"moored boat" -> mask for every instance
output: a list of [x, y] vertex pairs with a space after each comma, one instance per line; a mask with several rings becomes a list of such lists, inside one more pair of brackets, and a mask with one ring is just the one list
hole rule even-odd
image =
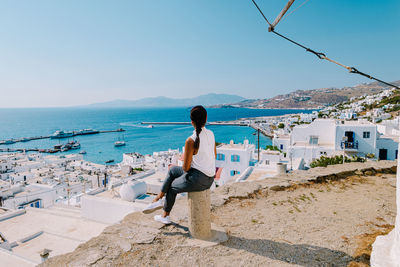
[[52, 135], [49, 137], [52, 139], [58, 139], [72, 137], [74, 136], [74, 133], [70, 131], [57, 131]]
[[126, 145], [125, 141], [116, 141], [114, 144], [115, 147], [125, 146]]
[[88, 129], [82, 129], [84, 130], [80, 130], [74, 133], [77, 135], [82, 135], [95, 134], [100, 132], [98, 130]]

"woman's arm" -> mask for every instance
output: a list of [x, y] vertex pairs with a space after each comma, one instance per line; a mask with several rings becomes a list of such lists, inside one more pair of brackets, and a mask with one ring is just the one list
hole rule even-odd
[[189, 171], [189, 170], [191, 167], [192, 158], [194, 153], [194, 143], [193, 139], [189, 137], [186, 141], [185, 143], [184, 160], [183, 165], [183, 169], [185, 172]]

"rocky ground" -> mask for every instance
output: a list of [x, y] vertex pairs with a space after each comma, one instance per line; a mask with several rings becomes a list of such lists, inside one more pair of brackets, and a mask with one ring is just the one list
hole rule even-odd
[[163, 226], [151, 220], [152, 215], [145, 215], [138, 213], [129, 214], [121, 223], [107, 228], [101, 235], [78, 247], [74, 252], [49, 259], [44, 265], [49, 266], [241, 266], [368, 266], [371, 246], [377, 235], [388, 233], [393, 227], [395, 216], [395, 162], [382, 162], [378, 163], [353, 163], [325, 168], [318, 168], [305, 172], [298, 172], [268, 180], [233, 184], [217, 188], [212, 195], [212, 222], [228, 231], [229, 240], [213, 247], [198, 247], [188, 246], [187, 240], [190, 238], [187, 227], [186, 199], [179, 200], [173, 215], [175, 225]]

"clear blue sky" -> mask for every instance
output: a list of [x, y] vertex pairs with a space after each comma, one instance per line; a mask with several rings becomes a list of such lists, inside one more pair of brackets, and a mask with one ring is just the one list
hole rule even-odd
[[[325, 61], [320, 61], [313, 55], [267, 32], [267, 26], [250, 0], [182, 0], [126, 1], [74, 0], [54, 1], [34, 0], [0, 0], [0, 107], [68, 106], [119, 99], [134, 99], [153, 96], [190, 97], [212, 92], [237, 94], [247, 98], [265, 98], [299, 89], [310, 89], [324, 87], [341, 87], [370, 81]], [[400, 0], [309, 0], [306, 4], [282, 20], [276, 30], [343, 63], [387, 81], [400, 80]], [[257, 0], [258, 4], [272, 22], [287, 0]], [[296, 0], [292, 10], [305, 1]]]

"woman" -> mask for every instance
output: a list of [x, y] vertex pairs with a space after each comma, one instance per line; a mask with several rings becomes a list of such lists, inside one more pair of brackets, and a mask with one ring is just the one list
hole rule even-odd
[[[171, 222], [169, 215], [178, 193], [187, 192], [203, 191], [210, 188], [214, 180], [215, 172], [215, 161], [216, 153], [215, 140], [213, 132], [205, 128], [207, 117], [207, 113], [204, 107], [200, 106], [196, 106], [191, 109], [190, 118], [195, 129], [192, 136], [188, 137], [185, 143], [184, 160], [182, 167], [175, 166], [171, 167], [161, 189], [161, 191], [154, 200], [143, 212], [150, 213], [162, 207], [164, 211], [162, 215], [156, 215], [154, 218], [155, 220], [165, 224], [170, 224]], [[163, 203], [162, 199], [165, 195], [165, 200]]]

